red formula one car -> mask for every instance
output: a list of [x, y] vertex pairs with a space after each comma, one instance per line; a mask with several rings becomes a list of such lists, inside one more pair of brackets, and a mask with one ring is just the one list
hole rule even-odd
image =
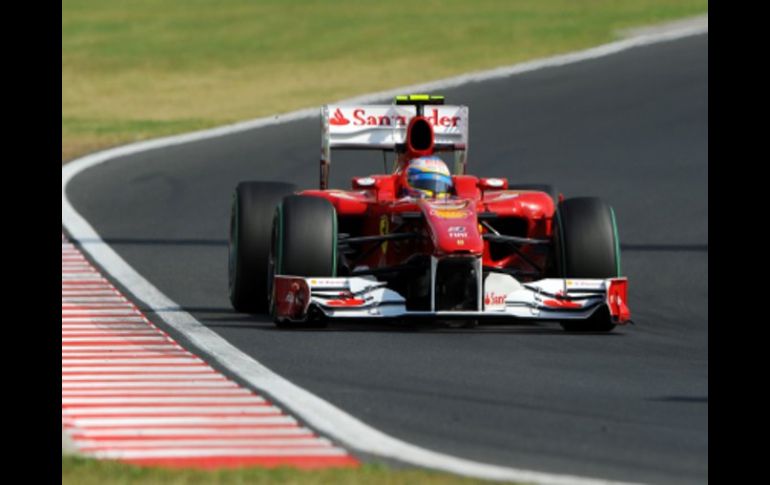
[[[620, 251], [613, 209], [599, 199], [593, 197], [565, 199], [547, 186], [510, 185], [505, 178], [482, 178], [466, 175], [468, 107], [444, 105], [442, 96], [411, 95], [396, 97], [394, 105], [330, 105], [322, 108], [322, 147], [320, 189], [298, 191], [292, 184], [273, 182], [241, 182], [235, 190], [231, 215], [229, 257], [229, 296], [236, 311], [269, 312], [277, 325], [322, 324], [335, 319], [399, 319], [430, 318], [472, 326], [480, 321], [501, 322], [542, 320], [557, 321], [568, 331], [608, 331], [631, 320], [627, 299], [627, 279], [620, 276]], [[328, 189], [332, 149], [363, 149], [391, 150], [395, 155], [392, 173], [353, 178], [351, 191]], [[453, 155], [453, 174], [439, 155]]]

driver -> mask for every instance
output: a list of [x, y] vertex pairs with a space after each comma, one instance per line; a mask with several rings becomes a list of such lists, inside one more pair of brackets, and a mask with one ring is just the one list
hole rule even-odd
[[417, 158], [408, 163], [404, 171], [403, 188], [404, 195], [420, 198], [444, 198], [449, 196], [453, 186], [451, 174], [447, 166], [439, 157], [431, 155]]

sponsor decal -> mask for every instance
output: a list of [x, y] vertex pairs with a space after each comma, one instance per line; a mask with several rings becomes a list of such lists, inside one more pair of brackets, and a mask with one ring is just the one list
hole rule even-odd
[[504, 183], [502, 179], [496, 178], [489, 178], [485, 180], [487, 186], [496, 188], [501, 187], [505, 184]]
[[341, 126], [348, 125], [351, 121], [345, 117], [342, 112], [338, 107], [334, 114], [329, 120], [330, 125]]
[[515, 292], [522, 289], [521, 284], [517, 282], [514, 278], [509, 275], [496, 273], [489, 273], [484, 281], [485, 309], [492, 311], [505, 311], [505, 299], [511, 294], [511, 298], [515, 298]]
[[466, 226], [450, 226], [448, 229], [449, 236], [456, 239], [464, 239], [468, 237], [467, 230]]
[[433, 203], [427, 202], [426, 203], [431, 209], [450, 210], [460, 210], [468, 208], [468, 202], [463, 201], [459, 203], [452, 203], [448, 201], [444, 201], [440, 202]]
[[310, 282], [311, 285], [320, 287], [329, 286], [335, 287], [344, 286], [347, 284], [347, 280], [344, 278], [338, 278], [334, 279], [330, 278], [320, 279], [311, 279]]
[[[376, 115], [368, 114], [365, 108], [355, 108], [352, 112], [352, 122], [353, 126], [400, 126], [405, 127], [411, 117], [403, 114], [380, 114]], [[457, 127], [462, 117], [458, 116], [452, 116], [440, 115], [438, 109], [432, 108], [429, 113], [425, 113], [425, 117], [432, 126], [437, 127], [453, 128]], [[339, 107], [332, 118], [330, 118], [330, 123], [334, 125], [346, 125], [351, 122], [341, 113]]]
[[599, 281], [571, 280], [567, 280], [566, 283], [567, 286], [573, 288], [599, 289], [604, 289], [604, 281]]
[[330, 300], [326, 302], [328, 306], [347, 307], [352, 307], [361, 306], [365, 304], [365, 300], [358, 298], [346, 298], [344, 299]]
[[305, 280], [300, 278], [276, 276], [273, 289], [274, 293], [276, 314], [283, 317], [295, 318], [301, 318], [306, 310], [310, 292], [309, 288]]
[[503, 306], [505, 303], [506, 294], [498, 294], [494, 292], [487, 292], [485, 296], [484, 302], [486, 307]]
[[546, 306], [554, 308], [580, 308], [583, 306], [578, 303], [566, 300], [557, 300], [552, 299], [548, 300], [544, 300], [543, 303]]
[[486, 197], [486, 200], [493, 201], [497, 202], [498, 201], [506, 200], [516, 198], [521, 194], [517, 193], [506, 192], [504, 193], [496, 194], [496, 195], [488, 197]]
[[432, 209], [430, 212], [431, 214], [441, 218], [448, 219], [459, 219], [467, 217], [468, 213], [467, 211], [461, 210], [436, 209], [435, 209]]

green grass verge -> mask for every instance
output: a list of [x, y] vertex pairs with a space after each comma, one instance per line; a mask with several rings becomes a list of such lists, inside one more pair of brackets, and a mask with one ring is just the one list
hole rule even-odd
[[376, 485], [409, 485], [413, 484], [438, 485], [462, 485], [489, 484], [493, 482], [465, 478], [443, 473], [420, 470], [395, 470], [379, 465], [366, 465], [356, 468], [325, 469], [304, 471], [286, 467], [270, 469], [258, 468], [250, 468], [203, 471], [186, 469], [180, 470], [133, 466], [114, 461], [95, 460], [77, 457], [62, 456], [62, 485], [148, 485], [153, 484], [176, 485], [258, 484], [347, 485], [359, 484]]
[[62, 0], [62, 161], [110, 145], [193, 130], [323, 103], [362, 94], [585, 48], [616, 39], [619, 30], [705, 13], [708, 8], [707, 0], [502, 0], [392, 1], [246, 0], [134, 0], [130, 1]]

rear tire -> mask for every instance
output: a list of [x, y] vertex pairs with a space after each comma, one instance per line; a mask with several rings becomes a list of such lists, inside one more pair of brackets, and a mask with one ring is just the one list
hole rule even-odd
[[267, 273], [273, 215], [276, 207], [285, 196], [296, 191], [296, 185], [278, 182], [240, 182], [234, 191], [231, 209], [228, 265], [229, 287], [229, 296], [234, 309], [240, 312], [263, 313], [268, 310], [267, 283]]
[[[555, 220], [554, 257], [558, 276], [564, 278], [576, 278], [603, 279], [617, 277], [620, 273], [620, 253], [614, 214], [610, 206], [600, 199], [593, 197], [581, 197], [568, 199], [559, 204]], [[564, 329], [571, 332], [609, 332], [615, 327], [606, 308], [599, 308], [587, 321], [566, 321], [560, 322]]]
[[[291, 195], [284, 198], [282, 204], [276, 208], [275, 212], [269, 270], [274, 274], [308, 277], [335, 277], [337, 272], [337, 217], [335, 208], [328, 200], [319, 197]], [[324, 326], [326, 322], [320, 321], [309, 322], [305, 324], [275, 322], [278, 327]], [[271, 312], [274, 314], [274, 308], [271, 300]], [[271, 290], [270, 298], [274, 297]]]

